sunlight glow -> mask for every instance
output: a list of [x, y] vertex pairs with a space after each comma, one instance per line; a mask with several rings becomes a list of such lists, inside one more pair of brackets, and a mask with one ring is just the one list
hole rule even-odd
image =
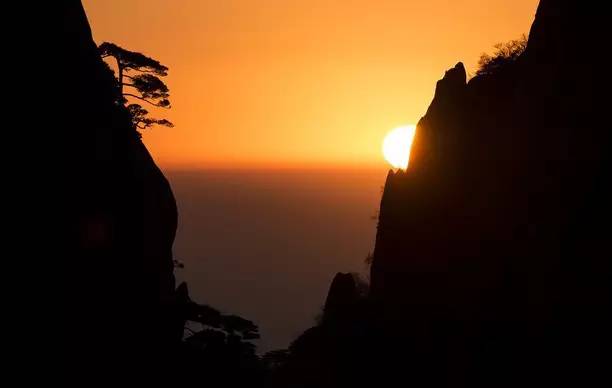
[[411, 145], [416, 131], [416, 125], [406, 125], [394, 129], [388, 133], [384, 139], [382, 147], [384, 158], [395, 168], [401, 169], [405, 170], [408, 166]]

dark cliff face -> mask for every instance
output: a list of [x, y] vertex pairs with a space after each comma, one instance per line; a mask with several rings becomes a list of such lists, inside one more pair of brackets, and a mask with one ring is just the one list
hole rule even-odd
[[331, 317], [346, 315], [346, 310], [353, 308], [358, 299], [358, 293], [353, 275], [349, 273], [337, 273], [334, 278], [331, 284], [323, 310], [323, 319]]
[[[603, 348], [595, 343], [609, 341], [604, 322], [609, 322], [612, 267], [608, 245], [610, 181], [609, 153], [612, 145], [608, 126], [596, 104], [604, 101], [603, 86], [596, 83], [597, 71], [601, 66], [594, 49], [604, 43], [591, 6], [583, 1], [541, 1], [523, 56], [492, 74], [480, 75], [468, 81], [461, 63], [449, 70], [437, 84], [435, 96], [425, 116], [419, 122], [407, 172], [389, 172], [381, 202], [379, 223], [371, 272], [371, 295], [386, 308], [385, 315], [393, 321], [433, 327], [441, 321], [455, 323], [454, 329], [476, 346], [480, 341], [499, 342], [496, 353], [524, 357], [512, 374], [523, 377], [542, 357], [541, 374], [553, 365], [567, 365], [568, 372], [581, 363], [574, 355], [588, 353], [592, 362]], [[588, 340], [576, 338], [575, 330], [589, 331]], [[515, 352], [519, 345], [533, 352], [528, 357]]]
[[76, 359], [83, 373], [92, 368], [102, 368], [97, 362], [102, 359], [109, 375], [118, 368], [136, 368], [139, 362], [156, 358], [183, 333], [172, 320], [174, 287], [172, 249], [177, 223], [177, 209], [170, 185], [149, 154], [132, 125], [125, 109], [115, 103], [117, 95], [112, 73], [99, 57], [82, 4], [75, 0], [62, 2], [64, 59], [69, 74], [65, 75], [66, 96], [63, 128], [66, 133], [69, 186], [66, 190], [70, 205], [69, 221], [72, 233], [69, 259], [66, 268], [67, 338], [68, 354]]
[[[526, 52], [515, 62], [494, 74], [478, 76], [465, 83], [465, 71], [460, 63], [448, 72], [437, 84], [435, 96], [426, 114], [419, 123], [408, 172], [390, 172], [381, 203], [379, 226], [372, 270], [372, 286], [375, 293], [392, 286], [390, 277], [404, 278], [397, 272], [444, 271], [467, 260], [503, 261], [503, 257], [529, 256], [533, 253], [513, 252], [518, 249], [539, 249], [540, 260], [561, 261], [559, 245], [568, 243], [567, 237], [578, 245], [584, 245], [577, 236], [571, 237], [570, 229], [574, 226], [599, 228], [600, 218], [574, 222], [574, 217], [585, 208], [604, 209], [603, 197], [588, 199], [593, 195], [599, 180], [609, 178], [605, 155], [610, 145], [605, 123], [594, 108], [597, 92], [594, 81], [596, 58], [586, 54], [595, 39], [587, 5], [576, 1], [541, 2], [532, 28]], [[577, 263], [588, 259], [575, 257]]]

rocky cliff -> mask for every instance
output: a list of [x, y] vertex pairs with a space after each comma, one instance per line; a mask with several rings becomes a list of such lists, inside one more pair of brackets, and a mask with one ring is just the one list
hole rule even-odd
[[[480, 340], [499, 344], [499, 348], [493, 351], [525, 358], [511, 361], [513, 376], [524, 376], [540, 367], [539, 376], [562, 365], [573, 371], [580, 365], [592, 369], [601, 363], [599, 341], [610, 341], [603, 322], [610, 322], [612, 263], [607, 245], [611, 170], [609, 165], [610, 131], [597, 104], [605, 101], [602, 85], [596, 81], [601, 59], [595, 55], [602, 39], [593, 9], [583, 1], [542, 1], [539, 5], [525, 52], [516, 60], [491, 73], [478, 75], [466, 82], [466, 73], [461, 62], [448, 71], [436, 86], [434, 100], [418, 124], [408, 171], [389, 172], [382, 199], [371, 276], [371, 292], [394, 322], [416, 322], [431, 328], [442, 320], [456, 322], [456, 332], [476, 346]], [[575, 330], [589, 331], [588, 340], [576, 338]], [[575, 354], [590, 354], [588, 367]], [[533, 353], [525, 357], [515, 346], [523, 346]], [[478, 353], [461, 349], [463, 355]]]
[[[591, 3], [571, 0], [541, 0], [525, 50], [519, 57], [469, 79], [461, 62], [449, 69], [437, 84], [431, 105], [418, 124], [407, 171], [389, 171], [383, 194], [370, 277], [370, 297], [353, 305], [350, 323], [330, 320], [306, 332], [292, 346], [292, 360], [287, 368], [302, 371], [307, 386], [337, 386], [348, 382], [355, 386], [481, 387], [552, 386], [565, 384], [596, 385], [609, 380], [608, 371], [612, 304], [612, 262], [609, 250], [611, 178], [609, 155], [612, 145], [609, 126], [603, 117], [606, 87], [601, 84], [603, 24]], [[327, 300], [337, 300], [340, 278], [336, 277]]]
[[66, 351], [71, 360], [71, 376], [94, 376], [98, 373], [109, 378], [122, 371], [136, 372], [140, 366], [151, 367], [153, 362], [164, 357], [165, 351], [179, 340], [182, 334], [181, 324], [173, 321], [174, 289], [172, 246], [177, 225], [177, 209], [170, 185], [151, 157], [132, 125], [128, 113], [117, 101], [117, 91], [112, 73], [99, 57], [83, 7], [78, 0], [62, 2], [61, 9], [63, 20], [63, 51], [65, 96], [62, 129], [66, 139], [67, 159], [69, 222], [71, 232], [69, 256], [65, 259]]

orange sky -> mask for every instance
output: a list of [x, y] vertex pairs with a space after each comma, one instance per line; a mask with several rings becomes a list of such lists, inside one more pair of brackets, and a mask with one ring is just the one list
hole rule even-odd
[[156, 160], [165, 168], [207, 167], [290, 166], [382, 165], [381, 144], [385, 134], [394, 127], [417, 122], [431, 101], [436, 81], [460, 59], [473, 71], [480, 54], [497, 42], [509, 40], [529, 31], [538, 0], [431, 0], [425, 1], [393, 0], [307, 0], [166, 0], [83, 0], [96, 42], [111, 41], [129, 49], [142, 52], [159, 60], [171, 69], [166, 81], [171, 91], [172, 110], [158, 113], [174, 122], [175, 128], [156, 127], [145, 131], [142, 137]]

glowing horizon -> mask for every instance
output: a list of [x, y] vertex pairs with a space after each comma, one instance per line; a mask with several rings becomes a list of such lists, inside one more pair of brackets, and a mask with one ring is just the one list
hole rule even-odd
[[143, 140], [159, 165], [164, 168], [182, 168], [256, 166], [268, 168], [292, 166], [374, 166], [384, 168], [386, 163], [380, 152], [380, 144], [387, 131], [399, 123], [418, 122], [431, 102], [436, 83], [450, 67], [461, 61], [473, 72], [481, 52], [491, 52], [495, 43], [510, 40], [528, 32], [539, 0], [467, 0], [463, 2], [384, 0], [374, 3], [364, 0], [331, 2], [324, 0], [287, 2], [279, 0], [176, 1], [146, 0], [83, 0], [96, 43], [113, 42], [125, 48], [149, 55], [170, 68], [165, 80], [170, 90], [172, 110], [151, 109], [152, 115], [173, 121], [175, 128], [156, 127], [143, 131]]

